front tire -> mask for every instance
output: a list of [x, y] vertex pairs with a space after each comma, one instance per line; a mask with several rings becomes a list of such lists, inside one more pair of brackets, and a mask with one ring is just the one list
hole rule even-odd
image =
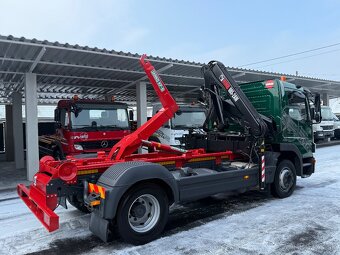
[[168, 198], [166, 192], [158, 185], [150, 183], [144, 183], [133, 188], [124, 195], [120, 202], [117, 214], [117, 227], [120, 235], [126, 242], [137, 245], [143, 244], [151, 241], [159, 237], [164, 228], [168, 218], [169, 206]]
[[296, 170], [294, 164], [289, 160], [282, 160], [278, 165], [278, 166], [275, 173], [274, 183], [272, 185], [271, 189], [273, 196], [280, 198], [284, 198], [288, 197], [294, 192], [296, 185]]

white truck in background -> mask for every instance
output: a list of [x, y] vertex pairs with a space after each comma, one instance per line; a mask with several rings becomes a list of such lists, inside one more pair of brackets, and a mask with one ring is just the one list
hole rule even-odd
[[321, 141], [319, 140], [325, 141], [329, 141], [334, 138], [334, 130], [335, 130], [334, 126], [335, 124], [334, 119], [334, 115], [330, 107], [328, 106], [321, 106], [321, 114], [322, 120], [321, 122], [317, 124], [313, 124], [313, 128], [314, 138], [315, 141]]
[[340, 121], [338, 117], [333, 113], [334, 127], [334, 138], [336, 139], [340, 139]]
[[[182, 137], [190, 132], [200, 133], [204, 133], [203, 129], [203, 124], [206, 118], [206, 112], [205, 108], [200, 105], [196, 104], [178, 104], [180, 109], [176, 112], [175, 116], [154, 133], [149, 139], [151, 141], [159, 142], [163, 144], [167, 144], [171, 146], [181, 147], [185, 145], [181, 143]], [[153, 104], [153, 116], [162, 108], [162, 104]]]

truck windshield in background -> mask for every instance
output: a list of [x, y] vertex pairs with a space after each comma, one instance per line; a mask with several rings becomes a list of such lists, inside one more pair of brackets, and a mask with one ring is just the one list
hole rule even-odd
[[172, 120], [172, 128], [202, 128], [204, 122], [206, 118], [205, 112], [203, 111], [181, 111], [178, 115], [177, 112]]
[[332, 114], [331, 108], [327, 107], [321, 107], [321, 111], [322, 121], [333, 121], [334, 117], [333, 116], [333, 112]]
[[[71, 112], [71, 121], [70, 125], [72, 130], [89, 130], [87, 131], [94, 130], [114, 130], [119, 129], [117, 130], [129, 129], [129, 126], [127, 110], [124, 108], [120, 108], [112, 107], [105, 106], [105, 108], [91, 108], [91, 106], [81, 105], [73, 112]], [[68, 118], [66, 118], [67, 123]]]

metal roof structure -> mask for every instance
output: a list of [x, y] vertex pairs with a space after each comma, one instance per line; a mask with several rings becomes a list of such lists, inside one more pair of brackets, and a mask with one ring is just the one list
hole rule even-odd
[[[135, 85], [142, 80], [148, 83], [147, 94], [149, 102], [158, 101], [139, 63], [140, 55], [76, 45], [62, 44], [58, 42], [40, 41], [36, 39], [16, 38], [12, 36], [0, 36], [0, 104], [10, 103], [11, 93], [15, 91], [24, 91], [24, 74], [28, 72], [37, 73], [38, 95], [38, 104], [54, 104], [60, 99], [69, 98], [75, 94], [85, 98], [103, 99], [109, 95], [114, 95], [117, 101], [136, 102], [136, 92]], [[204, 82], [201, 72], [202, 63], [197, 63], [188, 61], [149, 56], [148, 58], [158, 71], [171, 92], [178, 101], [187, 101], [196, 99], [199, 88]], [[318, 92], [327, 93], [332, 97], [340, 97], [340, 82], [292, 75], [228, 67], [235, 80], [240, 83], [278, 78], [284, 75], [290, 81]]]

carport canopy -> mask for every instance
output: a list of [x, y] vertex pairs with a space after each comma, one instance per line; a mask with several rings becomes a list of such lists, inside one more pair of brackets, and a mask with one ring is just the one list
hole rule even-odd
[[[26, 108], [26, 139], [27, 148], [26, 152], [28, 179], [32, 178], [38, 167], [37, 104], [56, 104], [58, 100], [72, 97], [75, 93], [81, 98], [104, 99], [114, 96], [116, 101], [121, 101], [133, 104], [137, 103], [137, 113], [139, 125], [146, 121], [146, 108], [147, 102], [151, 103], [158, 100], [146, 76], [139, 63], [140, 55], [104, 49], [92, 48], [85, 46], [62, 44], [58, 42], [40, 41], [36, 39], [17, 38], [12, 36], [0, 36], [0, 104], [13, 104], [11, 120], [6, 122], [12, 123], [13, 134], [22, 133], [21, 103], [25, 102]], [[197, 63], [188, 61], [158, 57], [148, 56], [148, 58], [159, 72], [161, 77], [178, 102], [191, 102], [197, 98], [198, 92], [204, 82], [201, 72], [202, 63]], [[278, 73], [265, 72], [231, 67], [226, 67], [237, 82], [241, 83], [278, 78], [285, 75], [288, 81], [308, 88], [313, 92], [318, 92], [322, 94], [325, 102], [331, 97], [340, 97], [340, 82]], [[15, 160], [18, 168], [24, 166], [23, 159], [23, 146], [22, 137], [13, 136]]]

